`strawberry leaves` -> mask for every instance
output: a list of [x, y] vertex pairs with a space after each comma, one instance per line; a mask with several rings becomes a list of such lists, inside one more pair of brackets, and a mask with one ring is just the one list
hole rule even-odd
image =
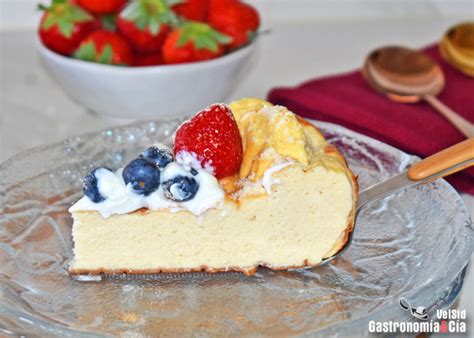
[[81, 60], [88, 61], [93, 61], [95, 62], [97, 54], [96, 48], [94, 43], [92, 42], [88, 42], [90, 43], [85, 43], [81, 44], [81, 45], [73, 55], [73, 57]]
[[111, 31], [116, 31], [117, 25], [116, 20], [116, 16], [111, 14], [107, 15], [103, 15], [101, 18], [102, 27], [106, 30]]
[[179, 0], [138, 0], [132, 2], [125, 8], [121, 14], [121, 17], [133, 22], [137, 28], [143, 31], [148, 28], [153, 36], [157, 36], [160, 32], [160, 28], [162, 24], [169, 25], [176, 25], [178, 20], [176, 14], [171, 10], [171, 6], [182, 2]]
[[105, 64], [111, 64], [113, 60], [113, 49], [110, 44], [104, 45], [99, 55], [98, 54], [97, 49], [93, 41], [86, 43], [82, 44], [78, 50], [74, 54], [74, 58], [76, 58], [84, 61], [95, 62]]
[[219, 45], [223, 45], [231, 43], [232, 39], [228, 36], [221, 33], [215, 30], [210, 26], [204, 23], [197, 22], [193, 22], [189, 21], [184, 23], [180, 28], [181, 32], [180, 38], [177, 42], [177, 47], [182, 47], [190, 41], [192, 41], [196, 49], [207, 49], [213, 52], [217, 52]]
[[113, 49], [111, 45], [105, 45], [102, 50], [101, 54], [96, 62], [106, 64], [111, 64], [113, 59]]
[[39, 5], [38, 8], [48, 13], [46, 18], [42, 24], [41, 29], [46, 30], [50, 30], [53, 26], [57, 26], [60, 32], [64, 37], [69, 38], [73, 35], [75, 24], [95, 20], [92, 16], [79, 7], [66, 2], [66, 0], [55, 0], [50, 7]]

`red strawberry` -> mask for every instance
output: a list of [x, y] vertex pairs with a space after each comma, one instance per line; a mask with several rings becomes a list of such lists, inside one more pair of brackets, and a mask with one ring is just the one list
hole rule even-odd
[[104, 30], [100, 30], [92, 33], [82, 41], [79, 47], [74, 54], [74, 58], [99, 63], [117, 65], [133, 65], [133, 55], [131, 49], [126, 41], [121, 36], [116, 33]]
[[110, 14], [118, 13], [128, 0], [76, 0], [81, 7], [93, 14], [97, 15]]
[[224, 53], [224, 49], [223, 45], [230, 42], [230, 38], [218, 32], [208, 25], [203, 23], [189, 21], [185, 23], [178, 29], [169, 34], [163, 46], [162, 52], [165, 63], [180, 63], [200, 61], [216, 58]]
[[40, 37], [44, 45], [55, 52], [65, 55], [70, 55], [77, 47], [83, 38], [91, 32], [100, 28], [100, 23], [96, 20], [88, 13], [79, 7], [66, 1], [55, 0], [50, 7], [39, 5], [39, 8], [44, 11], [38, 31]]
[[198, 21], [205, 21], [207, 15], [208, 5], [209, 0], [185, 0], [185, 1], [174, 6], [172, 8], [177, 14], [189, 20]]
[[163, 64], [163, 60], [161, 54], [157, 53], [159, 54], [135, 54], [134, 57], [134, 66], [139, 66], [137, 67], [146, 66], [154, 66]]
[[234, 0], [210, 0], [208, 19], [209, 24], [226, 35], [231, 36], [233, 40], [230, 46], [232, 48], [237, 48], [249, 42], [252, 37], [252, 35], [258, 28], [260, 24], [260, 20], [258, 12], [251, 5]]
[[203, 167], [209, 165], [214, 168], [214, 175], [219, 179], [239, 172], [243, 154], [242, 141], [237, 124], [230, 109], [226, 106], [222, 104], [213, 104], [196, 115], [190, 120], [181, 125], [175, 134], [174, 147], [174, 156], [183, 151], [195, 154]]
[[243, 25], [253, 32], [257, 31], [260, 26], [260, 17], [258, 12], [255, 8], [248, 4], [244, 3], [240, 3], [240, 6], [238, 6], [241, 12], [241, 21]]
[[169, 6], [173, 4], [178, 0], [134, 0], [127, 5], [117, 18], [117, 27], [121, 34], [127, 39], [134, 50], [139, 53], [154, 53], [159, 52], [166, 36], [172, 28], [169, 27], [177, 22], [176, 16]]

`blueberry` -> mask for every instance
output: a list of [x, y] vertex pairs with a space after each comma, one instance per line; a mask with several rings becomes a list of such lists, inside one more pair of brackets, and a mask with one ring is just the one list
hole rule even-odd
[[163, 145], [161, 146], [152, 146], [147, 149], [138, 156], [142, 157], [150, 160], [154, 162], [155, 162], [158, 167], [163, 168], [168, 164], [174, 160], [173, 154], [171, 150], [167, 147]]
[[101, 195], [101, 194], [98, 189], [98, 180], [96, 176], [96, 172], [99, 170], [106, 170], [111, 171], [110, 169], [102, 167], [99, 167], [94, 169], [87, 174], [83, 180], [83, 189], [84, 193], [89, 199], [95, 203], [97, 203], [101, 202], [105, 200], [105, 197]]
[[174, 201], [180, 202], [184, 202], [192, 199], [196, 194], [199, 188], [198, 184], [194, 178], [180, 175], [172, 178], [163, 182], [162, 181], [162, 185], [165, 197]]
[[147, 196], [158, 189], [160, 182], [160, 172], [158, 168], [155, 163], [145, 158], [141, 157], [130, 162], [124, 169], [122, 175], [124, 180], [126, 184], [131, 183], [133, 191], [139, 194]]

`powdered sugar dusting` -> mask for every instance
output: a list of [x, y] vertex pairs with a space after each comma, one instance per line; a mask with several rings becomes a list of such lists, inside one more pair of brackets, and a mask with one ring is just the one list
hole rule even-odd
[[[185, 167], [189, 170], [192, 168], [196, 170], [203, 170], [207, 172], [212, 175], [214, 175], [215, 170], [212, 164], [212, 160], [208, 160], [206, 161], [198, 156], [195, 152], [180, 151], [175, 157], [176, 162]], [[204, 165], [201, 164], [204, 162]]]

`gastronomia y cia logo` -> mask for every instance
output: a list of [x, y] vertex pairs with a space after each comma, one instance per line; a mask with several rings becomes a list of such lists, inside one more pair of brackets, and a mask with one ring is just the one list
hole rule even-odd
[[415, 320], [402, 322], [396, 321], [369, 321], [369, 332], [372, 333], [467, 333], [467, 315], [466, 310], [454, 309], [445, 310], [441, 309], [436, 310], [436, 314], [435, 318], [430, 318], [425, 307], [421, 306], [414, 307], [404, 298], [400, 298], [399, 303], [400, 307], [405, 311], [408, 311]]

